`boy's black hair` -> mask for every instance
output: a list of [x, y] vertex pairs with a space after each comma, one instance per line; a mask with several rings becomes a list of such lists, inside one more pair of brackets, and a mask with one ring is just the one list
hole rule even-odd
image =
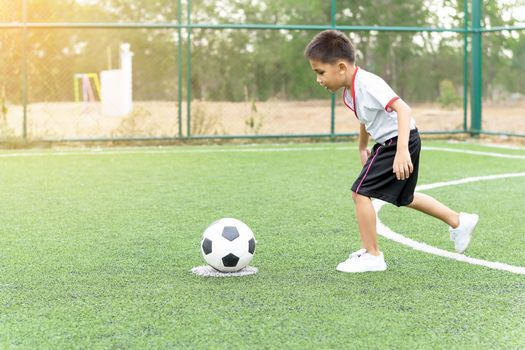
[[340, 31], [332, 30], [325, 30], [325, 31], [318, 33], [307, 46], [304, 52], [305, 57], [310, 60], [316, 60], [325, 63], [334, 63], [338, 60], [343, 59], [351, 63], [355, 63], [355, 51], [353, 46], [348, 37]]

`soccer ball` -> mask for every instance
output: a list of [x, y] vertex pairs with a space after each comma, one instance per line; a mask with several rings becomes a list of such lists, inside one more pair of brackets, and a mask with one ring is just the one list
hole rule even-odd
[[247, 225], [237, 219], [229, 218], [223, 218], [211, 224], [204, 232], [201, 243], [201, 250], [204, 260], [211, 266], [217, 270], [223, 272], [234, 272], [242, 269], [249, 264], [253, 257], [255, 250], [256, 242], [252, 231]]

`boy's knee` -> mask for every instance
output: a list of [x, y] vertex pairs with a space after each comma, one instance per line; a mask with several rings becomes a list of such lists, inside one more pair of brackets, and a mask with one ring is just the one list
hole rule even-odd
[[370, 200], [370, 198], [361, 194], [357, 193], [353, 191], [352, 192], [352, 198], [355, 203], [356, 203], [361, 200], [366, 199]]

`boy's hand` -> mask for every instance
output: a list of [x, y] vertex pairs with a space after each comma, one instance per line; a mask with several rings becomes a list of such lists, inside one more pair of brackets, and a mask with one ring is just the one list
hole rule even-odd
[[366, 163], [371, 154], [371, 152], [369, 148], [365, 148], [367, 149], [360, 150], [360, 157], [363, 167]]
[[398, 149], [395, 156], [393, 166], [393, 172], [395, 173], [398, 180], [403, 180], [408, 179], [410, 175], [413, 171], [413, 166], [408, 148], [403, 148], [402, 150]]

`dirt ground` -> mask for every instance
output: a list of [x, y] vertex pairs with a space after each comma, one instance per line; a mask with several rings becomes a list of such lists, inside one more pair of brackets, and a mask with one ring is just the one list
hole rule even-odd
[[[80, 139], [119, 137], [170, 137], [177, 136], [179, 131], [177, 102], [142, 102], [134, 102], [134, 112], [126, 117], [109, 117], [101, 115], [101, 107], [99, 103], [35, 103], [28, 106], [27, 134], [33, 140], [58, 139]], [[330, 101], [283, 101], [277, 100], [257, 103], [208, 102], [196, 101], [192, 103], [192, 135], [318, 134], [330, 133]], [[525, 102], [509, 104], [484, 103], [483, 108], [483, 130], [502, 131], [516, 133], [525, 133]], [[420, 130], [427, 131], [459, 130], [463, 128], [463, 112], [462, 108], [444, 109], [432, 104], [412, 105], [413, 115]], [[23, 111], [21, 106], [8, 106], [7, 117], [0, 119], [0, 132], [2, 139], [15, 138], [23, 133]], [[353, 113], [337, 101], [335, 115], [335, 133], [350, 133], [358, 131], [359, 125]], [[182, 133], [186, 136], [186, 104], [182, 105]]]

